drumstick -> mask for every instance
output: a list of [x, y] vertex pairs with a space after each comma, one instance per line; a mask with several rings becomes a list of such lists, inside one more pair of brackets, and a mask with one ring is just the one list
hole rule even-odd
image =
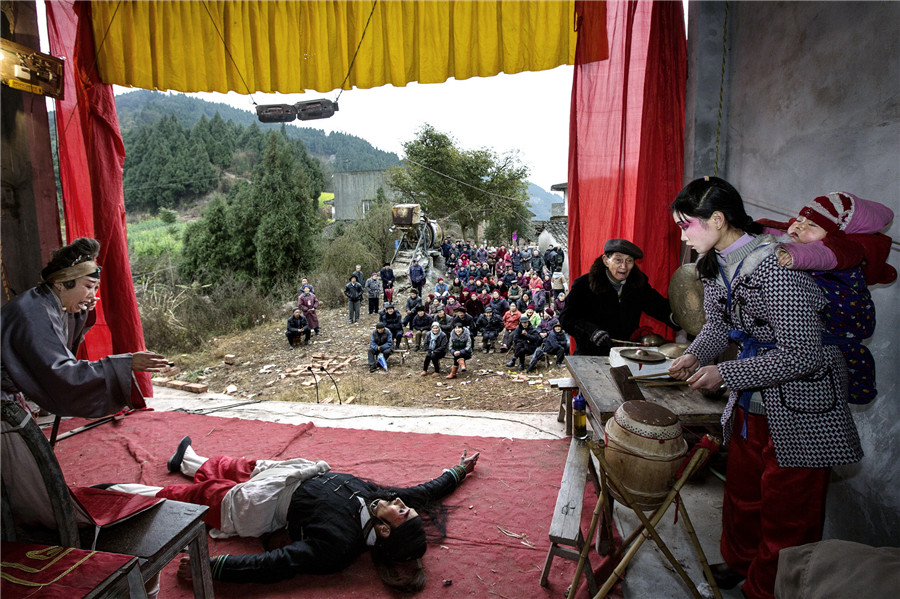
[[648, 345], [643, 343], [616, 339], [610, 338], [610, 341], [614, 343], [629, 345], [634, 346], [647, 347], [651, 347]]
[[648, 382], [643, 385], [646, 387], [676, 386], [690, 385], [689, 381], [669, 381], [667, 382]]
[[638, 380], [647, 379], [666, 376], [671, 376], [667, 370], [666, 372], [662, 372], [658, 373], [643, 375], [637, 375], [628, 377], [628, 380]]

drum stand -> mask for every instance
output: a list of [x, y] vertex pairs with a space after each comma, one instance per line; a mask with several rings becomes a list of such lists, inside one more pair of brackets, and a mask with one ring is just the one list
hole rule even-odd
[[[595, 507], [586, 539], [591, 539], [595, 532], [602, 513], [608, 524], [612, 522], [612, 500], [609, 489], [614, 486], [626, 505], [634, 511], [641, 523], [615, 551], [613, 557], [622, 556], [620, 561], [593, 599], [604, 599], [617, 581], [621, 579], [629, 563], [648, 536], [651, 537], [696, 598], [702, 599], [700, 592], [657, 532], [655, 528], [688, 479], [704, 464], [710, 452], [707, 448], [698, 446], [694, 454], [662, 503], [652, 514], [650, 518], [636, 505], [634, 499], [616, 474], [610, 470], [604, 456], [605, 443], [601, 440], [588, 442], [590, 448], [599, 463], [599, 472], [602, 490]], [[706, 579], [711, 587], [716, 599], [722, 598], [683, 501], [678, 500], [677, 508], [699, 559]], [[591, 544], [587, 542], [583, 547], [571, 587], [576, 589], [585, 565]], [[598, 539], [598, 549], [607, 552], [611, 546], [611, 539]], [[611, 535], [612, 526], [604, 525], [603, 529]]]

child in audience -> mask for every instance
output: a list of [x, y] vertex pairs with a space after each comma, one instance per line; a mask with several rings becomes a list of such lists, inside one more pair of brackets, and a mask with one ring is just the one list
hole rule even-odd
[[511, 302], [508, 310], [502, 317], [504, 328], [504, 332], [500, 348], [502, 352], [508, 351], [511, 346], [514, 333], [519, 324], [519, 321], [522, 314], [515, 303]]
[[825, 328], [824, 343], [838, 345], [847, 363], [849, 374], [849, 402], [859, 404], [869, 403], [876, 396], [874, 360], [868, 348], [860, 342], [873, 334], [875, 325], [875, 308], [866, 284], [889, 284], [897, 278], [896, 270], [886, 262], [892, 239], [878, 232], [893, 220], [893, 212], [883, 204], [862, 199], [848, 192], [834, 192], [816, 198], [800, 210], [798, 217], [786, 223], [764, 220], [759, 222], [770, 229], [766, 232], [788, 236], [776, 249], [779, 265], [790, 269], [807, 270], [825, 294], [828, 304], [822, 314]]

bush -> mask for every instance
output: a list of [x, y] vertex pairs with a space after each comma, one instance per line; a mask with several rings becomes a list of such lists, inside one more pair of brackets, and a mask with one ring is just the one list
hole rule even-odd
[[164, 208], [159, 210], [159, 217], [162, 222], [170, 225], [176, 223], [178, 218], [178, 213], [174, 210]]
[[217, 285], [181, 284], [163, 283], [161, 277], [148, 277], [137, 290], [145, 341], [148, 348], [165, 353], [183, 353], [192, 351], [206, 343], [213, 337], [233, 333], [259, 325], [276, 315], [283, 300], [281, 288], [276, 294], [268, 295], [255, 285], [242, 282], [228, 272]]

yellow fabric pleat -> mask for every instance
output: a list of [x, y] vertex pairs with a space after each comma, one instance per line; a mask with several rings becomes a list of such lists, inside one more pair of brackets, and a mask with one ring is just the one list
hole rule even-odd
[[476, 1], [378, 0], [372, 13], [373, 1], [310, 0], [278, 1], [273, 0], [125, 1], [92, 1], [92, 22], [101, 76], [106, 83], [159, 90], [297, 93], [307, 89], [327, 92], [341, 87], [371, 12], [372, 17], [344, 89], [376, 87], [387, 84], [403, 86], [408, 82], [437, 83], [452, 77], [458, 79], [549, 69], [574, 62], [576, 34], [573, 30], [574, 0], [480, 0]]

